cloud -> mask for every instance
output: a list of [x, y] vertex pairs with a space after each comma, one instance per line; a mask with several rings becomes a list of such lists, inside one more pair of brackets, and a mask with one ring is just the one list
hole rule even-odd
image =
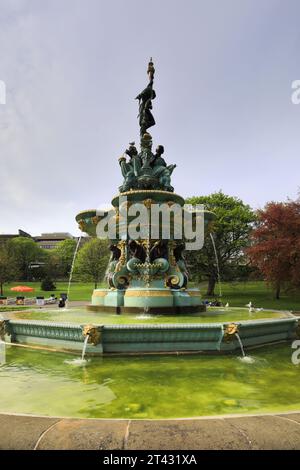
[[112, 198], [122, 181], [117, 159], [132, 139], [138, 142], [137, 104], [134, 98], [146, 84], [146, 67], [149, 56], [153, 54], [157, 71], [155, 84], [157, 95], [153, 110], [157, 123], [152, 133], [156, 144], [165, 144], [167, 163], [178, 163], [173, 178], [174, 189], [183, 195], [206, 194], [222, 186], [225, 191], [243, 198], [252, 205], [262, 205], [269, 199], [280, 199], [296, 194], [297, 188], [300, 106], [291, 106], [290, 83], [300, 77], [296, 62], [299, 4], [292, 0], [290, 10], [276, 0], [239, 2], [235, 0], [198, 2], [152, 1], [151, 6], [144, 0], [119, 1], [79, 0], [8, 0], [1, 3], [0, 22], [1, 59], [0, 77], [7, 85], [7, 105], [0, 105], [0, 200], [1, 214], [0, 231], [14, 231], [20, 227], [32, 232], [62, 230], [76, 233], [75, 214], [87, 208], [95, 208]]

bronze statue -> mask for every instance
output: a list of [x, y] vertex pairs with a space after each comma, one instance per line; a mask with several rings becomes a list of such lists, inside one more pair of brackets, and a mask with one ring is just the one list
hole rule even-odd
[[159, 145], [156, 150], [152, 164], [153, 172], [154, 176], [158, 178], [160, 183], [165, 189], [165, 190], [173, 192], [174, 188], [171, 185], [171, 176], [173, 172], [177, 165], [169, 165], [168, 167], [162, 156], [164, 152], [164, 147], [161, 145]]
[[156, 96], [155, 92], [152, 87], [152, 82], [150, 82], [146, 88], [135, 98], [139, 100], [139, 113], [138, 117], [139, 117], [140, 132], [141, 138], [147, 130], [147, 129], [155, 125], [155, 120], [151, 112], [152, 108], [152, 101]]
[[167, 165], [163, 157], [164, 148], [161, 144], [157, 148], [155, 154], [152, 151], [152, 138], [147, 129], [155, 125], [155, 121], [151, 111], [152, 109], [152, 101], [156, 96], [153, 86], [155, 68], [151, 57], [148, 66], [147, 73], [149, 77], [149, 83], [145, 89], [135, 98], [139, 100], [139, 111], [140, 141], [140, 152], [136, 149], [134, 141], [130, 143], [129, 147], [119, 159], [119, 162], [124, 180], [123, 184], [119, 189], [121, 193], [132, 190], [151, 189], [173, 192], [174, 188], [171, 185], [171, 176], [176, 165]]
[[[124, 154], [119, 158], [119, 162], [124, 180], [123, 185], [119, 188], [121, 192], [125, 192], [134, 187], [138, 187], [137, 179], [142, 163], [137, 150], [134, 142], [129, 143], [129, 148], [125, 150]], [[129, 161], [126, 161], [126, 155], [130, 156], [129, 157]]]
[[152, 101], [156, 96], [155, 90], [153, 89], [153, 85], [155, 69], [153, 63], [152, 59], [151, 57], [148, 67], [147, 73], [149, 77], [149, 83], [145, 89], [135, 98], [139, 100], [139, 115], [140, 135], [141, 137], [146, 133], [147, 129], [155, 125], [155, 120], [151, 112], [152, 108]]
[[142, 263], [144, 263], [146, 259], [146, 253], [144, 248], [142, 244], [137, 241], [133, 240], [130, 240], [128, 244], [129, 249], [131, 256], [137, 259]]
[[168, 260], [168, 242], [163, 240], [159, 240], [154, 244], [150, 251], [150, 262], [153, 263], [156, 259], [161, 258]]
[[151, 57], [149, 62], [148, 65], [147, 73], [149, 77], [150, 82], [152, 81], [153, 83], [155, 70], [154, 65], [152, 59], [152, 57]]

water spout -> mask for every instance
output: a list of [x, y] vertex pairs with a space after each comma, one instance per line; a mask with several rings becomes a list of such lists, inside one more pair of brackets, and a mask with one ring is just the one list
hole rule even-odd
[[222, 297], [221, 277], [220, 276], [219, 262], [216, 248], [214, 238], [212, 234], [213, 233], [210, 233], [210, 237], [212, 242], [213, 249], [214, 251], [216, 264], [218, 280], [219, 292], [219, 297]]
[[242, 354], [242, 357], [239, 359], [242, 361], [250, 364], [255, 362], [255, 359], [252, 357], [245, 354], [244, 347], [242, 343], [242, 341], [238, 333], [235, 333], [235, 335], [239, 343]]
[[0, 366], [6, 363], [6, 345], [4, 341], [0, 340]]
[[148, 233], [148, 237], [146, 243], [146, 258], [145, 262], [146, 270], [146, 283], [148, 289], [150, 286], [150, 237]]
[[69, 280], [67, 294], [67, 304], [69, 300], [70, 288], [71, 290], [71, 285], [73, 274], [75, 263], [77, 255], [81, 241], [82, 237], [81, 235], [78, 239], [77, 244], [75, 249], [73, 258], [71, 268]]
[[84, 361], [85, 359], [86, 348], [88, 343], [89, 337], [89, 336], [88, 334], [85, 338], [83, 346], [81, 360]]
[[235, 333], [235, 335], [239, 343], [242, 354], [242, 357], [245, 358], [246, 356], [242, 342], [240, 337], [238, 333]]

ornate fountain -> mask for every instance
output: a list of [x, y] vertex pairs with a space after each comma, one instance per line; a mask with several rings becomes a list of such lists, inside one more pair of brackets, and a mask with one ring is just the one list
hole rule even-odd
[[[139, 105], [140, 151], [132, 141], [119, 160], [123, 181], [119, 189], [119, 194], [112, 199], [112, 209], [102, 212], [95, 210], [81, 212], [76, 218], [81, 230], [92, 236], [99, 237], [108, 232], [110, 243], [111, 257], [106, 274], [107, 288], [94, 290], [90, 308], [95, 311], [95, 324], [85, 323], [85, 310], [79, 323], [56, 322], [34, 319], [36, 312], [27, 318], [0, 318], [0, 338], [8, 342], [65, 351], [82, 351], [94, 355], [111, 354], [158, 353], [225, 353], [258, 347], [291, 340], [299, 336], [299, 320], [289, 312], [266, 312], [262, 318], [255, 319], [249, 314], [236, 322], [228, 321], [228, 309], [208, 312], [209, 321], [204, 321], [205, 306], [202, 301], [199, 290], [188, 286], [188, 271], [183, 254], [191, 238], [186, 232], [178, 230], [187, 219], [194, 227], [200, 220], [203, 231], [215, 215], [202, 209], [186, 207], [183, 198], [175, 193], [171, 183], [171, 177], [176, 165], [168, 165], [163, 157], [164, 148], [161, 144], [152, 152], [152, 137], [148, 131], [155, 123], [152, 113], [152, 101], [156, 95], [153, 87], [155, 70], [151, 59], [148, 66], [149, 84], [137, 97]], [[105, 312], [124, 314], [116, 323], [109, 316], [109, 321], [104, 322]], [[158, 323], [153, 314], [175, 315], [174, 322], [163, 316]], [[135, 322], [125, 320], [128, 313], [137, 314]], [[138, 231], [132, 229], [137, 218], [137, 211], [140, 215]], [[155, 216], [162, 208], [162, 217]], [[221, 317], [227, 313], [227, 321]], [[146, 316], [139, 313], [151, 313]]]
[[[174, 193], [174, 189], [171, 184], [171, 177], [176, 165], [172, 164], [168, 165], [163, 157], [165, 148], [159, 144], [153, 153], [153, 140], [148, 130], [155, 122], [152, 112], [152, 100], [157, 96], [153, 87], [155, 69], [151, 58], [148, 67], [149, 84], [136, 98], [139, 104], [140, 150], [136, 149], [135, 142], [131, 142], [119, 160], [121, 170], [124, 180], [119, 189], [119, 194], [112, 199], [112, 210], [100, 213], [96, 210], [82, 212], [75, 217], [81, 230], [92, 236], [99, 236], [98, 229], [104, 219], [116, 224], [116, 234], [110, 237], [111, 258], [107, 271], [107, 289], [95, 289], [92, 298], [92, 308], [115, 313], [135, 313], [140, 312], [176, 314], [195, 313], [205, 310], [199, 290], [188, 288], [188, 271], [184, 256], [186, 239], [184, 234], [178, 236], [178, 227], [183, 226], [187, 210], [184, 206], [184, 198]], [[133, 237], [128, 228], [136, 217], [136, 211], [144, 210], [145, 219], [149, 224], [141, 223], [140, 235]], [[193, 211], [189, 209], [192, 223], [195, 224], [196, 218], [202, 218], [203, 225], [207, 225], [215, 216], [209, 211]], [[154, 217], [159, 211], [170, 214], [166, 223], [162, 217]], [[165, 223], [169, 224], [169, 231], [166, 236]]]

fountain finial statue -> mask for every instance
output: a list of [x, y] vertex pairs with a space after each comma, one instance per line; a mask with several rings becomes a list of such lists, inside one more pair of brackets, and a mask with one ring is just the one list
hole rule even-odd
[[139, 109], [140, 143], [140, 153], [137, 149], [134, 142], [130, 143], [128, 148], [119, 159], [119, 162], [124, 180], [122, 186], [118, 187], [121, 193], [136, 189], [141, 190], [145, 189], [162, 190], [170, 192], [175, 191], [171, 184], [171, 176], [176, 165], [168, 165], [162, 156], [165, 148], [161, 145], [158, 146], [154, 154], [152, 150], [152, 137], [148, 131], [149, 128], [155, 125], [155, 121], [151, 111], [152, 109], [152, 101], [156, 96], [153, 86], [155, 70], [152, 56], [148, 64], [147, 73], [149, 80], [147, 87], [135, 98], [139, 100]]
[[155, 120], [151, 112], [152, 108], [152, 101], [156, 96], [155, 90], [153, 89], [153, 85], [155, 70], [153, 62], [151, 56], [148, 66], [147, 73], [149, 77], [149, 83], [145, 89], [135, 98], [139, 100], [139, 116], [138, 114], [140, 129], [140, 135], [142, 139], [147, 130], [149, 128], [155, 125]]

